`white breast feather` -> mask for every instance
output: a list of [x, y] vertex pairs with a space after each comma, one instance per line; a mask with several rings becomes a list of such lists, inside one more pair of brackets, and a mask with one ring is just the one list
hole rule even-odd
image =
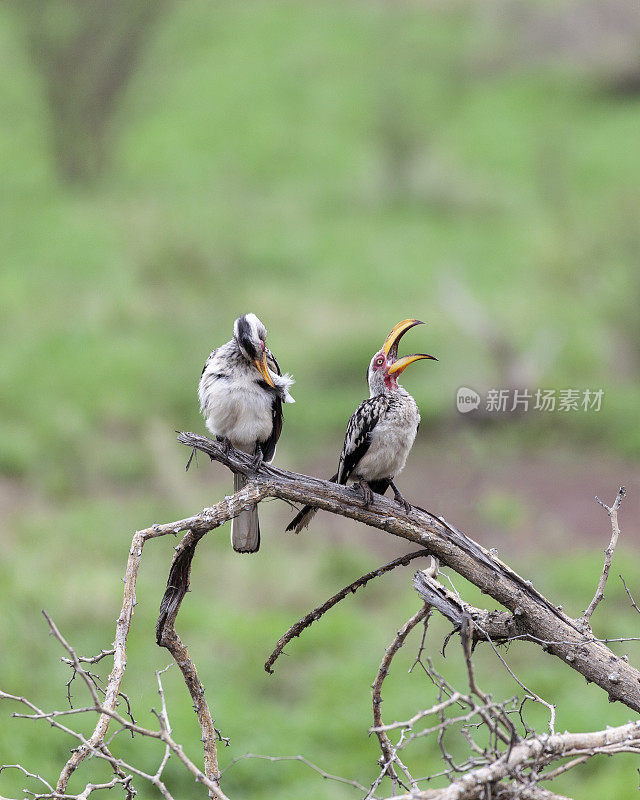
[[234, 447], [252, 453], [257, 441], [265, 441], [271, 434], [273, 423], [272, 409], [273, 405], [273, 396], [257, 384], [251, 370], [240, 367], [233, 369], [229, 377], [217, 377], [229, 372], [221, 347], [208, 361], [200, 381], [198, 393], [202, 412], [208, 429], [212, 434], [229, 439]]
[[354, 470], [354, 477], [370, 480], [385, 478], [394, 478], [404, 468], [407, 458], [415, 439], [420, 418], [417, 406], [411, 396], [407, 392], [407, 397], [403, 397], [401, 402], [384, 413], [371, 434], [371, 443], [368, 449]]

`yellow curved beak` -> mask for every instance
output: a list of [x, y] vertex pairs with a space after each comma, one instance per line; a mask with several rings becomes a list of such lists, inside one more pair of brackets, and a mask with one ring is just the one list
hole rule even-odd
[[388, 335], [383, 346], [382, 351], [388, 357], [390, 352], [394, 346], [397, 348], [398, 343], [402, 336], [411, 328], [420, 324], [425, 324], [421, 321], [416, 319], [410, 318], [411, 319], [406, 319], [396, 324]]
[[392, 365], [388, 370], [389, 374], [401, 373], [407, 367], [412, 363], [418, 360], [425, 359], [438, 360], [435, 356], [424, 354], [413, 354], [401, 358], [392, 364]]
[[267, 384], [274, 388], [276, 387], [269, 373], [266, 358], [266, 352], [263, 352], [262, 359], [260, 362], [257, 358], [254, 362], [256, 367], [263, 377]]

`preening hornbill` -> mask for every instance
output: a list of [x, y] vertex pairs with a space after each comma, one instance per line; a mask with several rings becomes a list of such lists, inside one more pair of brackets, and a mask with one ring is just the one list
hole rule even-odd
[[[254, 455], [256, 466], [263, 460], [269, 462], [273, 459], [283, 423], [282, 402], [295, 402], [288, 390], [295, 380], [288, 374], [282, 375], [278, 362], [266, 346], [267, 330], [255, 314], [248, 313], [235, 320], [233, 339], [211, 352], [204, 366], [198, 389], [201, 411], [205, 419], [207, 428], [224, 444]], [[231, 542], [235, 551], [244, 553], [257, 552], [260, 544], [260, 531], [257, 507], [241, 513], [231, 521]], [[246, 477], [234, 473], [234, 492], [246, 485]]]
[[[367, 503], [372, 501], [372, 492], [383, 493], [391, 486], [395, 499], [407, 509], [411, 508], [394, 483], [394, 478], [404, 467], [418, 429], [420, 417], [415, 399], [397, 382], [398, 375], [413, 362], [422, 359], [438, 360], [433, 356], [421, 353], [398, 358], [397, 352], [400, 339], [410, 328], [423, 323], [415, 319], [407, 319], [397, 324], [388, 335], [381, 350], [374, 355], [369, 365], [367, 377], [371, 396], [360, 404], [349, 420], [337, 472], [330, 480], [344, 485], [348, 481], [358, 483]], [[306, 505], [286, 528], [298, 532], [308, 525], [317, 509]]]

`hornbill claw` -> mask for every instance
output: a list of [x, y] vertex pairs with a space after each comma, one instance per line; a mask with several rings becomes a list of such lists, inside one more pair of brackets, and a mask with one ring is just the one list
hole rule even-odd
[[362, 494], [363, 500], [366, 507], [369, 507], [373, 502], [374, 498], [372, 490], [366, 481], [361, 480], [354, 484], [354, 488]]
[[261, 448], [257, 445], [256, 451], [252, 457], [251, 461], [251, 465], [254, 470], [256, 470], [260, 467], [264, 460], [264, 456]]
[[402, 506], [407, 514], [411, 511], [412, 507], [410, 503], [406, 500], [397, 487], [393, 481], [390, 481], [390, 485], [394, 493], [394, 500]]
[[228, 457], [230, 454], [232, 449], [234, 449], [232, 444], [229, 438], [225, 437], [217, 436], [216, 439], [221, 445], [223, 449], [224, 455]]

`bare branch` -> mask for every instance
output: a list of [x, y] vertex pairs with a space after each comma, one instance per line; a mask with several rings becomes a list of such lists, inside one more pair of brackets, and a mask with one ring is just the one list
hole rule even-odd
[[[228, 800], [216, 781], [212, 780], [199, 769], [184, 752], [184, 748], [172, 738], [167, 716], [163, 717], [159, 731], [145, 728], [126, 719], [116, 712], [98, 703], [93, 710], [98, 713], [116, 721], [124, 730], [128, 730], [145, 737], [156, 739], [164, 743], [194, 777], [196, 781], [202, 783], [209, 791], [210, 796], [219, 800]], [[56, 721], [61, 712], [45, 712], [26, 698], [8, 694], [0, 690], [0, 698], [22, 703], [35, 712], [32, 718], [46, 720], [54, 727], [64, 732], [80, 742], [80, 746], [84, 748], [93, 756], [106, 760], [115, 768], [137, 774], [157, 787], [166, 800], [174, 800], [157, 773], [153, 775], [146, 773], [121, 759], [114, 758], [103, 744], [98, 747], [94, 745], [80, 733]], [[55, 796], [67, 797], [65, 793], [56, 792]], [[162, 763], [166, 764], [166, 752]]]
[[26, 768], [19, 764], [7, 764], [3, 765], [0, 765], [0, 773], [7, 769], [15, 769], [20, 771], [27, 777], [31, 778], [40, 782], [46, 787], [49, 792], [53, 793], [54, 791], [53, 787], [40, 775], [29, 772]]
[[496, 787], [495, 800], [571, 800], [568, 797], [554, 793], [538, 785], [524, 785], [519, 782], [515, 782], [509, 785], [501, 784]]
[[426, 716], [435, 715], [455, 704], [463, 698], [470, 702], [469, 698], [459, 692], [455, 692], [445, 700], [434, 705], [428, 709], [422, 710], [409, 719], [403, 722], [396, 722], [371, 728], [370, 732], [388, 731], [400, 728], [409, 729], [413, 727], [416, 723]]
[[[104, 743], [111, 718], [118, 718], [115, 712], [126, 665], [126, 643], [136, 602], [135, 587], [144, 545], [147, 540], [167, 535], [175, 535], [182, 531], [188, 531], [182, 541], [198, 541], [201, 536], [218, 527], [237, 513], [233, 503], [242, 505], [242, 500], [231, 501], [226, 499], [214, 507], [205, 509], [199, 514], [166, 525], [155, 524], [144, 530], [136, 532], [133, 538], [124, 579], [124, 593], [122, 609], [116, 625], [116, 637], [114, 643], [114, 665], [108, 680], [104, 699], [100, 707], [100, 717], [92, 735], [75, 749], [61, 772], [56, 790], [64, 794], [70, 776], [90, 752], [95, 753]], [[208, 737], [205, 743], [205, 783], [214, 796], [221, 798], [225, 796], [216, 784], [217, 760], [215, 756], [215, 729], [211, 720], [210, 727], [214, 731], [213, 739], [209, 738], [209, 726], [206, 718], [212, 719], [204, 698], [204, 691], [184, 646], [175, 633], [175, 640], [172, 639], [173, 654], [177, 655], [197, 712], [199, 721], [207, 726], [203, 733], [203, 738]], [[124, 726], [129, 731], [137, 728], [126, 720]], [[81, 670], [80, 664], [76, 657], [75, 668]], [[179, 607], [179, 601], [175, 608], [176, 615]]]
[[360, 577], [334, 595], [321, 605], [315, 608], [287, 630], [278, 641], [276, 646], [265, 663], [264, 668], [268, 673], [273, 674], [273, 665], [282, 652], [285, 646], [294, 638], [299, 636], [304, 630], [321, 617], [335, 605], [351, 593], [355, 593], [358, 588], [365, 585], [371, 580], [399, 566], [405, 566], [415, 558], [429, 556], [428, 551], [420, 550], [400, 557]]
[[[605, 690], [612, 701], [618, 700], [635, 711], [640, 711], [640, 672], [595, 639], [578, 621], [571, 618], [537, 591], [529, 580], [525, 580], [504, 563], [445, 520], [415, 506], [406, 514], [395, 502], [377, 495], [369, 506], [365, 504], [360, 493], [331, 482], [294, 473], [264, 464], [255, 470], [251, 462], [251, 457], [232, 449], [227, 453], [216, 441], [191, 433], [180, 433], [177, 439], [188, 447], [198, 449], [235, 471], [250, 476], [250, 482], [244, 490], [252, 493], [251, 499], [239, 493], [234, 497], [241, 509], [268, 497], [276, 497], [291, 502], [306, 504], [360, 521], [371, 527], [416, 543], [510, 610], [532, 641], [552, 642], [543, 646], [545, 650]], [[210, 529], [221, 523], [216, 521]]]
[[[395, 797], [389, 800], [471, 800], [483, 798], [485, 787], [516, 774], [521, 774], [522, 769], [536, 765], [537, 768], [560, 758], [575, 758], [574, 766], [582, 761], [582, 756], [591, 757], [602, 753], [637, 752], [640, 745], [640, 720], [614, 728], [594, 732], [541, 735], [523, 740], [500, 758], [487, 765], [467, 773], [443, 789], [422, 791]], [[544, 790], [537, 791], [539, 787], [532, 786], [533, 794], [513, 794], [514, 797], [524, 797], [545, 798]], [[509, 793], [501, 796], [510, 797]], [[548, 793], [546, 797], [554, 797]]]
[[191, 526], [176, 548], [160, 610], [156, 631], [156, 640], [159, 645], [168, 649], [182, 672], [186, 685], [191, 696], [202, 734], [206, 776], [215, 784], [219, 784], [220, 775], [217, 753], [216, 737], [228, 744], [229, 740], [224, 738], [216, 728], [205, 695], [205, 691], [189, 653], [175, 629], [176, 618], [189, 585], [191, 566], [197, 544], [204, 535], [253, 505], [264, 495], [251, 484], [247, 484], [242, 490], [213, 507], [205, 510], [197, 526]]
[[[474, 668], [471, 656], [472, 652], [474, 621], [470, 615], [466, 613], [460, 632], [461, 642], [466, 664], [469, 686], [471, 693], [480, 699], [487, 709], [480, 709], [478, 713], [493, 735], [505, 743], [511, 744], [518, 739], [515, 728], [505, 713], [496, 705], [491, 702], [491, 698], [480, 689], [476, 681]], [[506, 733], [501, 729], [500, 725], [506, 729]]]
[[[93, 664], [100, 662], [104, 658], [115, 654], [115, 649], [108, 649], [110, 650], [103, 649], [100, 653], [95, 656], [89, 657], [82, 656], [78, 656], [78, 661], [82, 663]], [[70, 665], [72, 663], [70, 659], [62, 658], [61, 660], [62, 662]]]
[[[383, 768], [380, 778], [385, 774], [397, 781], [398, 777], [392, 764], [396, 761], [411, 783], [415, 785], [413, 779], [397, 756], [394, 747], [386, 733], [381, 715], [382, 695], [382, 685], [389, 672], [391, 661], [403, 645], [411, 630], [423, 620], [427, 620], [431, 612], [431, 607], [425, 604], [397, 631], [393, 640], [385, 652], [372, 687], [373, 729], [378, 739], [382, 754], [381, 764]], [[377, 784], [372, 785], [371, 793], [375, 789]]]
[[[114, 664], [108, 682], [103, 704], [106, 709], [115, 710], [126, 665], [126, 642], [135, 605], [135, 586], [144, 544], [148, 539], [174, 532], [175, 528], [182, 529], [182, 525], [192, 521], [190, 519], [176, 523], [169, 529], [165, 526], [157, 526], [135, 533], [130, 550], [124, 580], [124, 595], [122, 608], [116, 626], [116, 635], [114, 643]], [[64, 794], [70, 777], [87, 755], [103, 744], [110, 722], [109, 714], [103, 713], [99, 718], [93, 733], [86, 743], [82, 743], [73, 753], [63, 768], [58, 779], [56, 791]]]
[[626, 583], [622, 575], [619, 575], [632, 606], [640, 614], [640, 609], [636, 603], [628, 588]]
[[605, 551], [605, 558], [602, 571], [594, 597], [582, 616], [581, 621], [585, 627], [589, 627], [592, 614], [598, 605], [604, 598], [604, 591], [607, 581], [613, 557], [620, 532], [617, 517], [617, 512], [626, 493], [625, 487], [621, 486], [611, 507], [607, 506], [596, 496], [596, 500], [607, 512], [611, 521], [611, 536], [609, 544]]
[[170, 652], [179, 666], [192, 699], [194, 708], [201, 728], [204, 754], [205, 773], [209, 781], [216, 786], [216, 790], [210, 789], [210, 797], [224, 798], [224, 794], [219, 789], [220, 774], [217, 760], [216, 730], [209, 707], [206, 701], [204, 688], [186, 648], [177, 633], [166, 625], [162, 643]]
[[[161, 778], [171, 756], [175, 756], [213, 800], [229, 800], [221, 789], [216, 739], [224, 740], [214, 723], [197, 670], [174, 626], [189, 585], [192, 562], [199, 539], [239, 513], [270, 497], [309, 505], [361, 521], [374, 529], [417, 543], [421, 549], [399, 557], [357, 579], [299, 620], [282, 637], [264, 666], [269, 672], [285, 645], [347, 596], [376, 577], [422, 556], [433, 556], [436, 568], [415, 573], [414, 584], [425, 605], [399, 629], [385, 653], [372, 686], [373, 727], [381, 748], [380, 771], [369, 790], [356, 781], [324, 771], [302, 756], [242, 756], [275, 761], [298, 761], [327, 779], [351, 785], [372, 800], [385, 777], [390, 777], [393, 791], [406, 790], [409, 794], [397, 796], [413, 800], [563, 800], [539, 785], [599, 754], [640, 753], [640, 722], [585, 734], [554, 734], [554, 708], [517, 678], [496, 645], [520, 639], [534, 643], [606, 690], [610, 700], [620, 700], [633, 710], [640, 711], [640, 673], [593, 636], [589, 622], [602, 599], [619, 533], [617, 512], [625, 492], [622, 486], [612, 507], [604, 506], [611, 517], [612, 533], [596, 595], [582, 618], [573, 620], [499, 559], [441, 518], [415, 506], [406, 512], [394, 502], [378, 496], [369, 504], [349, 488], [262, 464], [256, 468], [251, 457], [194, 434], [179, 434], [180, 441], [250, 478], [242, 490], [192, 517], [134, 533], [124, 580], [124, 596], [113, 648], [91, 657], [79, 656], [44, 611], [51, 632], [67, 652], [62, 660], [74, 671], [69, 683], [77, 676], [89, 693], [90, 704], [66, 710], [43, 711], [26, 698], [0, 691], [0, 698], [20, 703], [26, 712], [13, 715], [43, 721], [78, 743], [59, 776], [57, 788], [21, 765], [6, 765], [41, 783], [41, 792], [24, 791], [37, 800], [88, 800], [94, 792], [122, 787], [128, 800], [135, 798], [134, 777], [139, 776], [156, 787], [165, 800], [174, 799]], [[173, 737], [161, 676], [167, 669], [155, 672], [161, 706], [153, 710], [159, 729], [145, 728], [116, 709], [121, 696], [132, 709], [121, 688], [126, 661], [126, 645], [135, 606], [135, 588], [143, 547], [147, 539], [186, 532], [175, 550], [157, 624], [157, 643], [170, 651], [185, 680], [202, 733], [204, 771], [191, 760]], [[383, 684], [393, 661], [412, 629], [424, 622], [422, 641], [412, 668], [419, 664], [438, 691], [432, 705], [404, 721], [384, 725], [381, 713]], [[423, 656], [428, 620], [433, 606], [455, 625], [452, 634], [460, 634], [469, 688], [458, 692]], [[476, 644], [487, 641], [526, 696], [499, 702], [478, 686], [472, 656]], [[404, 761], [410, 742], [433, 734], [439, 745], [449, 785], [442, 789], [420, 790], [419, 784], [436, 776], [415, 779]], [[156, 772], [147, 773], [112, 754], [108, 746], [117, 735], [125, 731], [159, 741], [164, 746]], [[468, 605], [452, 584], [453, 592], [437, 581], [437, 559], [506, 607], [506, 611], [489, 611]], [[80, 794], [67, 794], [68, 779], [87, 756], [103, 759], [113, 769], [113, 778], [102, 783], [87, 782]], [[524, 723], [523, 707], [528, 699], [543, 703], [551, 711], [550, 734], [537, 734]], [[64, 722], [88, 712], [99, 717], [92, 734], [86, 737]], [[90, 666], [113, 655], [113, 668], [105, 686]], [[468, 745], [466, 756], [448, 748], [454, 731]], [[518, 713], [525, 729], [525, 739], [518, 739], [512, 719]], [[623, 579], [625, 589], [635, 611], [640, 611]], [[116, 731], [105, 741], [112, 719]], [[389, 737], [390, 731], [399, 731], [395, 745]], [[417, 724], [431, 715], [431, 723]]]
[[471, 633], [473, 646], [479, 641], [486, 641], [489, 635], [494, 641], [501, 642], [527, 636], [519, 621], [519, 617], [506, 612], [496, 611], [491, 612], [471, 606], [464, 601], [432, 576], [423, 570], [415, 572], [413, 583], [416, 590], [423, 600], [433, 606], [444, 616], [453, 623], [455, 631], [459, 631], [466, 616], [471, 617], [474, 623]]
[[301, 755], [287, 756], [271, 756], [247, 753], [241, 756], [234, 758], [222, 772], [223, 774], [236, 764], [244, 760], [251, 759], [259, 759], [274, 763], [289, 761], [299, 762], [307, 766], [320, 775], [323, 779], [337, 782], [352, 786], [361, 791], [368, 792], [367, 788], [357, 781], [332, 774], [324, 770]]

